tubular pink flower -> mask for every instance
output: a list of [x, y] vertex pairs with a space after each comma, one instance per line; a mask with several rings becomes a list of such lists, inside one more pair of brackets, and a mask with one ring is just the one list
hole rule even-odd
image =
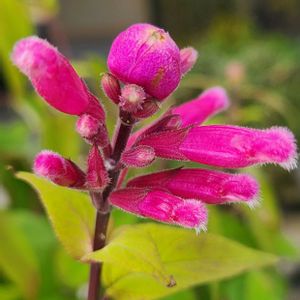
[[182, 75], [184, 75], [190, 71], [193, 67], [197, 60], [198, 56], [198, 51], [191, 47], [187, 47], [180, 50], [181, 71]]
[[38, 154], [35, 159], [33, 169], [36, 174], [40, 176], [44, 177], [58, 185], [69, 187], [78, 188], [83, 188], [85, 183], [85, 175], [83, 171], [74, 163], [70, 160], [64, 158], [58, 154], [48, 150], [44, 150]]
[[275, 163], [288, 170], [296, 168], [296, 147], [294, 135], [288, 129], [280, 127], [271, 127], [270, 129], [262, 130], [232, 126], [211, 125], [213, 126], [203, 126], [190, 129], [183, 142], [179, 148], [179, 152], [189, 160], [209, 165], [228, 168], [238, 168], [245, 167], [257, 164]]
[[21, 40], [16, 43], [11, 56], [14, 63], [31, 81], [37, 92], [53, 107], [62, 112], [73, 115], [79, 115], [89, 110], [90, 105], [95, 105], [93, 110], [97, 109], [97, 115], [104, 115], [104, 111], [98, 102], [96, 106], [93, 97], [88, 91], [86, 86], [65, 57], [54, 47], [45, 40], [32, 36]]
[[207, 221], [207, 211], [203, 203], [197, 200], [189, 199], [185, 200], [164, 191], [157, 189], [131, 188], [127, 188], [115, 191], [110, 195], [109, 200], [111, 204], [128, 212], [144, 217], [171, 224], [176, 224], [188, 228], [205, 229]]
[[172, 93], [177, 87], [181, 78], [180, 53], [179, 49], [168, 33], [161, 29], [149, 24], [136, 24], [131, 26], [117, 36], [111, 47], [108, 58], [108, 66], [111, 73], [125, 83], [132, 83], [140, 86], [150, 95], [160, 100], [164, 99]]
[[88, 158], [88, 163], [86, 179], [87, 187], [91, 190], [98, 191], [102, 191], [104, 187], [108, 184], [109, 180], [109, 178], [106, 169], [104, 165], [104, 162], [102, 157], [97, 146], [98, 145], [93, 145], [90, 151]]
[[182, 122], [182, 126], [186, 126], [200, 124], [210, 117], [228, 108], [229, 104], [229, 100], [228, 96], [226, 92], [223, 88], [219, 87], [214, 87], [206, 90], [202, 93], [196, 98], [185, 103], [172, 109], [172, 113], [180, 115]]
[[208, 204], [219, 204], [235, 202], [244, 202], [250, 206], [254, 206], [258, 200], [258, 193], [259, 189], [258, 184], [251, 176], [243, 174], [232, 174], [216, 171], [200, 169], [173, 169], [137, 177], [130, 180], [127, 184], [128, 187], [149, 188], [159, 188], [164, 189], [177, 196], [187, 199], [191, 198], [199, 200]]
[[154, 161], [155, 157], [155, 153], [154, 149], [148, 146], [137, 146], [123, 152], [121, 156], [121, 163], [128, 167], [136, 167], [140, 168], [141, 167], [145, 167], [149, 165]]
[[155, 151], [156, 156], [168, 159], [189, 160], [203, 164], [227, 168], [240, 168], [258, 164], [264, 164], [271, 163], [278, 164], [282, 167], [288, 170], [294, 169], [297, 164], [297, 156], [295, 139], [293, 135], [288, 129], [280, 127], [273, 127], [269, 129], [261, 130], [235, 126], [221, 125], [213, 125], [209, 126], [204, 126], [188, 128], [168, 130], [158, 132], [150, 134], [142, 134], [136, 141], [136, 145], [146, 145], [152, 147]]

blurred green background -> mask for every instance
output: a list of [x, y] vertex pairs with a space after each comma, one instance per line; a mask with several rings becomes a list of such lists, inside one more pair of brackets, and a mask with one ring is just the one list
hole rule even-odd
[[[199, 60], [193, 71], [184, 78], [180, 87], [164, 107], [189, 100], [208, 87], [222, 84], [228, 91], [233, 103], [228, 111], [210, 121], [214, 123], [225, 123], [256, 127], [279, 125], [288, 126], [300, 139], [300, 30], [300, 2], [296, 0], [247, 0], [211, 1], [183, 0], [130, 0], [126, 1], [72, 0], [0, 0], [0, 240], [0, 300], [35, 300], [84, 299], [88, 272], [88, 268], [69, 258], [57, 241], [46, 217], [36, 194], [29, 186], [14, 177], [14, 170], [30, 170], [33, 157], [40, 149], [48, 148], [71, 158], [84, 167], [84, 158], [88, 148], [79, 138], [74, 130], [75, 118], [57, 112], [46, 105], [34, 92], [28, 82], [10, 62], [9, 56], [14, 43], [22, 37], [35, 34], [48, 39], [70, 58], [79, 74], [87, 81], [90, 88], [102, 99], [107, 111], [110, 132], [112, 132], [117, 111], [101, 92], [99, 85], [100, 74], [106, 70], [105, 59], [112, 39], [119, 31], [136, 22], [151, 22], [168, 30], [181, 47], [192, 45], [199, 51]], [[251, 247], [280, 255], [283, 259], [277, 267], [248, 273], [225, 281], [199, 286], [193, 289], [165, 299], [192, 300], [196, 299], [219, 300], [300, 299], [300, 265], [299, 260], [300, 238], [300, 174], [299, 169], [289, 173], [268, 165], [268, 167], [245, 170], [260, 178], [262, 205], [257, 209], [251, 210], [243, 206], [210, 207], [209, 231], [221, 234]], [[114, 210], [114, 222], [116, 226], [141, 221], [134, 217]], [[158, 160], [149, 170], [176, 166], [178, 164]], [[146, 171], [132, 170], [130, 176]]]

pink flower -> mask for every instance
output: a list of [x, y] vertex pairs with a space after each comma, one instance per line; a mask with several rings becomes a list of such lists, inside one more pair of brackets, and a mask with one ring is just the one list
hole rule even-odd
[[80, 115], [88, 111], [96, 117], [104, 120], [105, 116], [103, 109], [96, 98], [88, 90], [85, 84], [77, 74], [66, 58], [54, 47], [46, 41], [36, 37], [28, 37], [17, 42], [13, 50], [12, 59], [14, 63], [31, 81], [37, 92], [53, 107], [62, 112], [73, 115]]
[[179, 225], [188, 228], [205, 229], [207, 221], [207, 211], [204, 205], [199, 201], [191, 199], [183, 199], [159, 189], [131, 188], [126, 188], [113, 192], [110, 196], [110, 202], [114, 205], [131, 213], [146, 217], [162, 222]]
[[280, 127], [273, 127], [269, 129], [262, 130], [226, 125], [212, 125], [207, 126], [176, 128], [152, 132], [142, 136], [136, 141], [136, 145], [146, 145], [153, 148], [157, 157], [197, 162], [203, 164], [227, 168], [240, 168], [258, 164], [264, 164], [271, 163], [278, 164], [284, 168], [290, 170], [296, 167], [296, 146], [294, 136], [288, 129]]
[[228, 108], [229, 104], [229, 100], [226, 92], [223, 88], [219, 87], [212, 87], [214, 88], [207, 89], [196, 98], [180, 105], [172, 109], [172, 113], [180, 115], [182, 122], [182, 126], [194, 125], [203, 123], [206, 119]]
[[192, 198], [210, 204], [219, 204], [235, 202], [245, 202], [250, 206], [254, 206], [258, 199], [258, 192], [259, 188], [257, 182], [251, 176], [243, 174], [232, 174], [216, 171], [201, 169], [172, 169], [137, 177], [130, 180], [127, 184], [128, 187], [151, 188], [159, 188], [164, 189], [177, 196], [187, 199]]
[[63, 186], [77, 188], [83, 188], [85, 183], [85, 175], [83, 171], [74, 163], [70, 160], [64, 158], [58, 154], [48, 150], [44, 150], [37, 155], [35, 159], [33, 168], [35, 173], [39, 175], [48, 179], [56, 184]]
[[168, 96], [177, 88], [181, 78], [181, 68], [180, 51], [176, 44], [172, 39], [167, 32], [159, 28], [149, 24], [136, 24], [131, 26], [124, 31], [120, 33], [114, 41], [111, 47], [108, 58], [108, 66], [111, 73], [125, 83], [130, 83], [139, 85], [151, 96], [161, 100], [165, 99]]

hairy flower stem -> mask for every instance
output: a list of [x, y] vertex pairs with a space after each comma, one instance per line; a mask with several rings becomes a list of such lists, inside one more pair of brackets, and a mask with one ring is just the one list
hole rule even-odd
[[[108, 196], [115, 189], [120, 173], [120, 169], [113, 170], [109, 171], [110, 182], [103, 192], [104, 193], [91, 192], [92, 201], [97, 209], [95, 229], [93, 245], [93, 250], [95, 251], [103, 248], [105, 245], [107, 229], [110, 215], [110, 210], [108, 202]], [[120, 116], [114, 137], [113, 151], [110, 157], [115, 163], [116, 166], [119, 161], [122, 153], [125, 148], [133, 126], [134, 122], [130, 115], [120, 111]], [[98, 300], [100, 295], [102, 263], [91, 263], [88, 292], [88, 300]]]

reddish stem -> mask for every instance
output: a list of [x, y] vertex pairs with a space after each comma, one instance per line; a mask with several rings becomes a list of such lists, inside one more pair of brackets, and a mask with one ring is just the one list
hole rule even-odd
[[[115, 189], [120, 173], [120, 169], [109, 171], [110, 182], [108, 186], [104, 189], [103, 194], [94, 192], [91, 192], [92, 201], [98, 209], [97, 211], [93, 247], [94, 251], [101, 249], [105, 246], [106, 237], [110, 214], [110, 208], [108, 202], [108, 196]], [[119, 161], [122, 153], [125, 148], [133, 126], [134, 122], [130, 115], [129, 115], [121, 111], [119, 122], [115, 134], [113, 150], [110, 158], [117, 164]], [[88, 292], [88, 300], [99, 300], [101, 283], [102, 263], [91, 263]]]

